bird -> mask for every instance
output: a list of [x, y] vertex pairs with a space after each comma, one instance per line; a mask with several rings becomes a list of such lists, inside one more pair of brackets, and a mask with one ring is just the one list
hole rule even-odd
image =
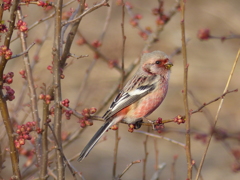
[[158, 50], [149, 53], [145, 53], [142, 55], [139, 68], [130, 80], [126, 84], [116, 97], [111, 104], [109, 108], [106, 112], [102, 117], [105, 121], [104, 123], [88, 143], [82, 151], [79, 156], [78, 161], [82, 161], [89, 153], [106, 131], [112, 126], [116, 124], [122, 120], [128, 124], [136, 124], [136, 128], [140, 128], [141, 124], [144, 118], [151, 114], [162, 102], [167, 94], [171, 68], [173, 65], [168, 56], [163, 52]]

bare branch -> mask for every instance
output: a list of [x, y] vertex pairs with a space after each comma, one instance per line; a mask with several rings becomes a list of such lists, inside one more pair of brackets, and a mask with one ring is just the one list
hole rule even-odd
[[124, 169], [124, 170], [121, 174], [116, 177], [115, 180], [120, 180], [123, 175], [129, 170], [132, 165], [136, 164], [141, 162], [141, 160], [137, 160], [132, 162]]
[[191, 180], [192, 178], [192, 163], [191, 146], [190, 127], [190, 117], [188, 101], [188, 70], [187, 51], [186, 47], [185, 28], [185, 1], [183, 0], [181, 0], [181, 19], [182, 17], [181, 24], [182, 41], [182, 45], [183, 63], [184, 72], [183, 83], [184, 87], [183, 98], [185, 111], [186, 127], [186, 149], [187, 167], [188, 170], [187, 175], [188, 179]]
[[83, 55], [77, 56], [74, 54], [70, 53], [69, 55], [74, 58], [78, 59], [86, 57], [90, 56], [88, 55]]
[[[72, 26], [72, 27], [69, 32], [67, 37], [65, 46], [63, 52], [62, 54], [61, 52], [61, 58], [60, 67], [62, 68], [64, 67], [68, 57], [69, 57], [70, 51], [72, 44], [73, 41], [78, 29], [80, 23], [82, 19], [83, 18], [79, 18]], [[77, 9], [70, 18], [70, 19], [74, 18], [75, 15], [79, 15], [83, 13], [85, 6], [85, 0], [84, 0], [80, 2]], [[63, 42], [62, 38], [64, 37], [64, 33], [66, 29], [68, 26], [68, 24], [66, 24], [61, 31], [62, 35], [61, 42]]]
[[62, 12], [62, 8], [63, 0], [58, 0], [56, 6], [55, 27], [55, 32], [52, 55], [53, 55], [53, 83], [54, 103], [54, 134], [55, 132], [57, 143], [58, 141], [57, 148], [58, 150], [55, 151], [57, 174], [58, 179], [64, 179], [65, 175], [65, 170], [63, 158], [61, 151], [62, 151], [62, 142], [61, 138], [62, 122], [62, 110], [60, 105], [59, 107], [59, 101], [60, 103], [62, 97], [61, 93], [61, 86], [60, 73], [61, 75], [60, 69], [60, 65], [61, 53], [60, 55], [62, 45], [61, 44], [61, 31], [62, 27], [61, 24]]
[[9, 60], [19, 57], [28, 53], [31, 48], [35, 45], [35, 42], [34, 42], [30, 45], [29, 46], [25, 51], [24, 51], [19, 54], [15, 55], [12, 56]]
[[136, 130], [133, 132], [143, 134], [148, 136], [156, 138], [163, 139], [170, 142], [174, 144], [176, 144], [184, 148], [186, 148], [186, 145], [177, 141], [171, 139], [166, 137], [150, 133], [144, 131]]
[[[76, 173], [72, 167], [72, 165], [68, 161], [62, 150], [63, 149], [58, 148], [56, 149], [61, 153], [61, 157], [62, 156], [70, 171], [74, 179], [76, 180], [75, 173], [76, 175]], [[60, 147], [61, 146], [58, 141], [57, 137], [54, 132], [52, 126], [51, 128], [51, 124], [50, 126], [48, 122], [47, 124], [53, 135], [55, 143], [56, 143], [57, 147]]]
[[[33, 119], [37, 124], [38, 127], [40, 127], [40, 119], [39, 117], [37, 99], [36, 90], [34, 86], [33, 76], [31, 67], [29, 57], [27, 53], [25, 53], [23, 59], [26, 71], [27, 78], [26, 79], [28, 83], [29, 95], [30, 93], [31, 110]], [[35, 144], [36, 148], [36, 153], [38, 166], [39, 165], [41, 164], [41, 155], [42, 151], [41, 147], [42, 147], [40, 143], [41, 139], [41, 134], [39, 134]], [[26, 51], [27, 51], [27, 44], [24, 32], [22, 32], [21, 31], [20, 36], [22, 47], [23, 52]], [[18, 10], [17, 13], [19, 19], [22, 19], [22, 14], [21, 10]]]
[[[7, 63], [8, 60], [6, 59], [4, 55], [3, 54], [0, 63], [0, 109], [2, 117], [3, 122], [6, 130], [9, 142], [10, 152], [9, 152], [11, 159], [12, 168], [13, 174], [12, 179], [21, 179], [21, 175], [19, 167], [19, 161], [18, 152], [15, 146], [14, 142], [15, 138], [13, 134], [13, 128], [9, 113], [8, 107], [2, 90], [3, 88], [3, 72]], [[16, 18], [16, 12], [18, 8], [18, 4], [21, 2], [18, 0], [16, 0], [12, 2], [12, 3], [9, 20], [9, 24], [8, 31], [5, 37], [4, 44], [9, 50], [10, 43], [14, 29]], [[0, 16], [2, 16], [2, 11], [3, 9], [1, 8]], [[3, 5], [2, 3], [1, 6]]]
[[193, 114], [201, 111], [202, 109], [210, 104], [215, 102], [219, 100], [219, 99], [223, 99], [227, 94], [234, 92], [238, 92], [238, 89], [234, 89], [234, 90], [227, 91], [221, 95], [221, 96], [216, 98], [212, 100], [207, 103], [203, 103], [199, 108], [193, 111], [191, 111], [191, 114]]
[[[227, 93], [227, 90], [229, 86], [231, 80], [236, 67], [237, 63], [239, 59], [240, 53], [240, 47], [238, 51], [235, 59], [230, 73], [224, 90], [223, 93], [223, 94]], [[203, 164], [211, 142], [212, 136], [213, 138], [214, 131], [212, 131], [209, 139], [207, 143], [207, 145], [202, 158], [199, 166], [195, 180], [199, 180], [198, 179], [200, 175]], [[224, 99], [223, 96], [221, 100], [218, 108], [217, 111], [214, 121], [214, 124], [212, 128], [215, 129], [215, 127], [218, 121], [219, 114], [221, 110]]]
[[162, 163], [158, 165], [157, 169], [153, 175], [151, 179], [152, 180], [158, 180], [160, 176], [161, 172], [162, 172], [166, 165], [166, 163]]
[[149, 137], [147, 134], [148, 133], [149, 133], [150, 129], [150, 127], [148, 127], [148, 132], [147, 131], [146, 135], [145, 139], [143, 143], [144, 147], [144, 152], [143, 167], [143, 173], [142, 171], [143, 180], [146, 180], [146, 173], [147, 161], [148, 155], [147, 144]]
[[62, 22], [62, 26], [66, 25], [70, 23], [73, 23], [80, 20], [81, 19], [86, 15], [95, 10], [103, 6], [109, 6], [108, 4], [108, 0], [103, 0], [103, 1], [86, 10], [80, 15], [74, 19], [72, 20], [67, 21], [63, 23]]
[[86, 88], [89, 77], [91, 72], [92, 72], [93, 68], [95, 65], [97, 61], [96, 60], [95, 58], [89, 66], [88, 69], [87, 69], [82, 82], [78, 92], [79, 92], [75, 102], [75, 106], [76, 108], [82, 96], [82, 94]]
[[114, 1], [110, 1], [109, 3], [109, 7], [107, 13], [106, 19], [104, 24], [102, 32], [99, 39], [100, 43], [101, 41], [102, 43], [105, 36], [108, 26], [110, 21], [112, 9], [113, 8], [112, 3]]

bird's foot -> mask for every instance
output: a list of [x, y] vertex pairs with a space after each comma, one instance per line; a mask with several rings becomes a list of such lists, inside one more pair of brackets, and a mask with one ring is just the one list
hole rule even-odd
[[134, 129], [138, 129], [141, 128], [143, 121], [142, 117], [141, 119], [138, 120], [134, 125]]
[[138, 129], [142, 126], [143, 120], [141, 117], [139, 120], [138, 120], [133, 124], [129, 124], [129, 129], [128, 130], [129, 132], [133, 132], [135, 130], [133, 129]]

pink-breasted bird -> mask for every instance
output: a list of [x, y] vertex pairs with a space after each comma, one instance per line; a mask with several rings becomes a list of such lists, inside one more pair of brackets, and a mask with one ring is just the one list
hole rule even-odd
[[136, 124], [136, 126], [140, 127], [143, 118], [147, 116], [153, 112], [162, 102], [167, 94], [169, 77], [170, 75], [170, 70], [173, 65], [170, 61], [168, 57], [164, 52], [158, 51], [154, 51], [152, 52], [143, 54], [139, 68], [135, 75], [128, 81], [124, 87], [116, 97], [107, 111], [104, 115], [105, 122], [101, 128], [95, 134], [85, 147], [79, 156], [78, 161], [82, 161], [89, 153], [106, 131], [112, 126], [121, 121], [124, 121], [129, 124]]

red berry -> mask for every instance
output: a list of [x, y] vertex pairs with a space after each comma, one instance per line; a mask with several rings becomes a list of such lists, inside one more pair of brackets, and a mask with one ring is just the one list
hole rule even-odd
[[18, 150], [21, 146], [22, 145], [18, 142], [15, 142], [15, 146]]
[[210, 34], [210, 30], [208, 29], [200, 29], [198, 32], [197, 37], [201, 40], [207, 40], [211, 37]]
[[20, 145], [24, 145], [25, 144], [25, 140], [23, 138], [19, 139], [19, 141]]
[[89, 113], [92, 114], [96, 113], [97, 109], [95, 107], [91, 107], [89, 110]]
[[47, 66], [48, 71], [49, 70], [52, 70], [53, 68], [53, 67], [49, 65], [50, 66]]
[[48, 93], [45, 97], [46, 100], [51, 100], [51, 97]]
[[44, 94], [40, 94], [39, 97], [39, 99], [45, 99], [46, 98]]

